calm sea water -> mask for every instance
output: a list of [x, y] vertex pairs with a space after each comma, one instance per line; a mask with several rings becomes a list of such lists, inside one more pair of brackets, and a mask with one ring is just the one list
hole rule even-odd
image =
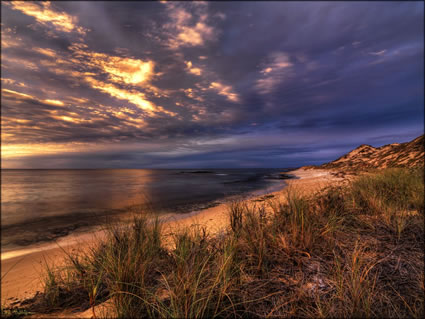
[[272, 191], [283, 187], [284, 181], [279, 178], [279, 173], [286, 169], [240, 169], [192, 170], [108, 169], [110, 170], [1, 170], [1, 207], [2, 251], [8, 250], [50, 240], [67, 235], [71, 232], [95, 226], [124, 214], [148, 209], [157, 213], [184, 213], [212, 206], [232, 195], [245, 194], [260, 190]]

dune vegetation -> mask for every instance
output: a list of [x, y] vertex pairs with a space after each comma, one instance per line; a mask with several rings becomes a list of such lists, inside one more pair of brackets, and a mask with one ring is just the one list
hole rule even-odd
[[[252, 317], [419, 317], [424, 317], [424, 169], [387, 169], [363, 174], [345, 186], [327, 188], [315, 194], [301, 197], [290, 187], [286, 189], [286, 200], [279, 201], [270, 199], [260, 204], [250, 205], [245, 201], [232, 202], [229, 206], [229, 226], [227, 231], [213, 236], [203, 227], [183, 229], [165, 239], [158, 219], [153, 222], [143, 215], [138, 215], [128, 227], [109, 226], [107, 240], [99, 242], [84, 253], [68, 254], [66, 266], [57, 267], [46, 265], [44, 291], [33, 299], [26, 310], [39, 313], [46, 313], [68, 309], [93, 310], [93, 316], [130, 317], [217, 318]], [[100, 304], [105, 305], [103, 314], [99, 314]]]

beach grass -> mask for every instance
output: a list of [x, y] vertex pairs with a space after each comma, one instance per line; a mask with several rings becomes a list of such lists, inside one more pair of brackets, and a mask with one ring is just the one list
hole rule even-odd
[[271, 317], [424, 317], [424, 181], [423, 170], [389, 169], [362, 175], [345, 187], [330, 187], [309, 197], [301, 196], [291, 188], [286, 189], [285, 200], [271, 200], [261, 203], [249, 204], [245, 201], [235, 201], [229, 204], [229, 226], [227, 232], [212, 236], [207, 229], [198, 226], [179, 230], [169, 239], [165, 239], [158, 219], [151, 221], [142, 215], [135, 217], [132, 223], [126, 226], [110, 225], [107, 238], [84, 252], [67, 255], [67, 265], [56, 268], [46, 264], [45, 287], [32, 311], [44, 312], [75, 307], [89, 309], [106, 302], [110, 305], [107, 315], [115, 317], [186, 318]]

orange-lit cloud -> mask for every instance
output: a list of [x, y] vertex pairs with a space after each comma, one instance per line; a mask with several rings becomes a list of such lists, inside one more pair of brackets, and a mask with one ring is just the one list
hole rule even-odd
[[64, 102], [60, 101], [61, 100], [46, 99], [41, 101], [45, 102], [43, 103], [49, 104], [55, 106], [63, 106], [65, 105]]
[[11, 47], [16, 47], [20, 45], [21, 44], [17, 41], [11, 40], [12, 39], [7, 39], [2, 36], [1, 43], [1, 45], [3, 49]]
[[11, 90], [3, 88], [2, 91], [3, 94], [8, 94], [15, 95], [26, 98], [35, 99], [36, 99], [36, 98], [30, 95], [23, 93], [18, 92]]
[[[159, 74], [154, 73], [155, 63], [151, 60], [144, 60], [132, 58], [115, 56], [87, 50], [87, 46], [83, 43], [74, 43], [70, 48], [74, 53], [75, 58], [89, 68], [96, 72], [87, 72], [73, 71], [79, 74], [78, 77], [83, 79], [93, 88], [120, 100], [124, 100], [136, 106], [150, 116], [156, 116], [158, 112], [172, 116], [178, 115], [161, 107], [148, 100], [145, 92], [150, 93], [157, 97], [167, 96], [166, 90], [162, 90], [150, 84], [151, 79]], [[99, 80], [93, 77], [101, 72], [107, 75], [107, 81]], [[132, 88], [122, 88], [123, 83], [134, 87]], [[140, 92], [142, 88], [144, 92]]]
[[55, 51], [51, 49], [45, 48], [33, 48], [34, 51], [47, 56], [51, 57], [55, 57], [57, 56]]
[[107, 73], [111, 80], [115, 82], [123, 82], [127, 84], [137, 85], [149, 81], [154, 74], [154, 65], [153, 61], [143, 61], [139, 59], [124, 58], [116, 56], [111, 56], [106, 54], [93, 52], [87, 52], [86, 55], [91, 63], [101, 68], [106, 73]]
[[[147, 127], [147, 123], [145, 119], [142, 118], [129, 116], [130, 115], [125, 112], [119, 111], [117, 112], [113, 112], [113, 114], [114, 116], [122, 121], [125, 121], [127, 126], [128, 125], [137, 128], [145, 128]], [[120, 127], [116, 127], [116, 129], [121, 129]]]
[[[67, 112], [66, 115], [52, 115], [51, 118], [58, 120], [72, 123], [76, 124], [83, 123], [94, 123], [94, 122], [102, 120], [102, 118], [98, 117], [98, 118], [91, 116], [90, 115], [90, 119], [86, 119], [81, 116], [81, 115], [74, 112]], [[54, 113], [56, 112], [52, 112], [50, 113]]]
[[3, 94], [7, 96], [7, 95], [12, 96], [16, 96], [20, 98], [29, 99], [42, 103], [54, 106], [63, 106], [66, 104], [65, 103], [59, 100], [47, 99], [41, 99], [31, 95], [15, 91], [8, 89], [3, 88], [2, 91]]
[[189, 89], [183, 89], [183, 91], [186, 95], [187, 97], [192, 98], [194, 97], [193, 93], [191, 88], [187, 88]]
[[211, 89], [213, 89], [217, 91], [219, 95], [225, 96], [229, 101], [236, 102], [240, 102], [240, 100], [239, 95], [234, 92], [233, 93], [233, 88], [231, 86], [227, 86], [222, 84], [218, 82], [212, 82], [209, 87]]
[[77, 119], [72, 118], [67, 116], [53, 116], [53, 118], [58, 119], [65, 121], [72, 122], [77, 122]]
[[185, 10], [186, 9], [174, 7], [174, 9], [171, 9], [169, 16], [176, 24], [181, 25], [188, 24], [192, 18], [192, 14]]
[[187, 61], [186, 63], [187, 71], [190, 73], [200, 76], [202, 74], [202, 70], [200, 68], [194, 67], [193, 68], [192, 63], [191, 61]]
[[1, 78], [1, 82], [5, 84], [11, 85], [15, 85], [21, 87], [27, 87], [27, 85], [25, 83], [16, 81], [12, 79], [8, 78]]
[[20, 124], [26, 124], [32, 121], [25, 119], [13, 119], [14, 121]]
[[[203, 97], [201, 96], [199, 90], [190, 88], [186, 89], [181, 89], [182, 93], [183, 91], [187, 97], [200, 102], [204, 102], [205, 101]], [[181, 104], [177, 104], [176, 102], [176, 104], [181, 106]]]
[[4, 27], [2, 25], [1, 32], [1, 43], [2, 49], [4, 49], [12, 47], [17, 47], [22, 45], [22, 39], [18, 36], [16, 34], [16, 28]]
[[166, 24], [166, 26], [171, 32], [168, 45], [173, 49], [178, 49], [179, 47], [202, 46], [208, 41], [215, 39], [216, 35], [215, 29], [211, 26], [207, 24], [208, 16], [206, 9], [207, 3], [203, 3], [199, 2], [194, 2], [194, 14], [189, 12], [179, 5], [175, 3], [165, 3], [166, 7], [169, 13], [170, 23]]
[[175, 116], [178, 114], [166, 110], [162, 107], [158, 106], [147, 100], [144, 93], [132, 90], [128, 90], [122, 89], [114, 85], [114, 84], [102, 82], [90, 77], [85, 79], [92, 87], [97, 89], [108, 94], [113, 97], [118, 99], [127, 101], [132, 104], [144, 111], [151, 116], [155, 116], [155, 113], [163, 113], [171, 116]]
[[89, 102], [89, 100], [85, 98], [78, 98], [70, 96], [71, 97], [66, 97], [69, 99], [80, 104], [84, 104], [88, 102]]
[[81, 34], [86, 34], [85, 30], [77, 25], [77, 18], [69, 15], [65, 13], [54, 10], [51, 6], [50, 2], [46, 1], [41, 2], [19, 1], [13, 1], [7, 4], [14, 9], [20, 11], [26, 15], [34, 17], [37, 21], [39, 23], [44, 25], [51, 24], [56, 30], [64, 32], [77, 32]]
[[85, 79], [92, 87], [97, 89], [108, 94], [113, 97], [118, 99], [125, 100], [135, 105], [146, 112], [152, 115], [155, 113], [155, 105], [149, 101], [145, 99], [145, 95], [140, 92], [129, 91], [121, 89], [114, 85], [109, 83], [102, 82], [90, 77]]
[[91, 72], [85, 72], [81, 75], [88, 76], [95, 75], [101, 72], [108, 76], [108, 80], [117, 84], [126, 84], [141, 87], [147, 91], [152, 92], [156, 97], [167, 96], [165, 91], [151, 85], [150, 82], [154, 77], [159, 75], [154, 72], [155, 64], [153, 60], [144, 60], [132, 58], [116, 56], [106, 54], [87, 50], [87, 46], [83, 43], [75, 43], [69, 47], [74, 53], [76, 63], [83, 64], [88, 67], [92, 68], [95, 73]]
[[21, 58], [15, 57], [10, 56], [5, 54], [2, 54], [2, 59], [4, 63], [5, 61], [8, 65], [2, 64], [2, 68], [7, 68], [8, 70], [10, 64], [12, 64], [12, 67], [20, 68], [24, 68], [33, 71], [38, 71], [39, 67], [34, 63], [30, 61]]
[[210, 39], [213, 34], [213, 28], [208, 26], [204, 23], [197, 23], [194, 27], [184, 26], [179, 27], [180, 31], [177, 36], [179, 44], [183, 45], [196, 46], [203, 45], [206, 39]]

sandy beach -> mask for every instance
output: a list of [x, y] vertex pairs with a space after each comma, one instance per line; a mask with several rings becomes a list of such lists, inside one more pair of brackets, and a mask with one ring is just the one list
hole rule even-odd
[[[100, 230], [95, 232], [68, 236], [48, 245], [41, 245], [32, 250], [20, 251], [18, 255], [2, 255], [2, 259], [1, 264], [2, 268], [1, 293], [1, 299], [2, 305], [19, 305], [19, 302], [34, 295], [39, 291], [43, 291], [42, 280], [43, 272], [45, 263], [59, 265], [64, 256], [64, 250], [69, 251], [74, 251], [79, 249], [88, 247], [93, 241], [103, 236], [104, 232]], [[170, 235], [174, 232], [183, 227], [192, 227], [196, 225], [205, 227], [211, 235], [217, 234], [225, 229], [228, 225], [227, 204], [222, 204], [201, 211], [177, 217], [169, 216], [164, 221], [164, 231], [165, 235]], [[302, 168], [288, 173], [295, 175], [297, 179], [286, 180], [288, 186], [280, 190], [267, 195], [268, 198], [282, 199], [286, 188], [291, 188], [303, 194], [313, 193], [325, 187], [335, 183], [341, 182], [343, 179], [334, 175], [328, 170], [311, 169], [307, 170]], [[247, 199], [250, 205], [264, 202], [264, 195]]]

